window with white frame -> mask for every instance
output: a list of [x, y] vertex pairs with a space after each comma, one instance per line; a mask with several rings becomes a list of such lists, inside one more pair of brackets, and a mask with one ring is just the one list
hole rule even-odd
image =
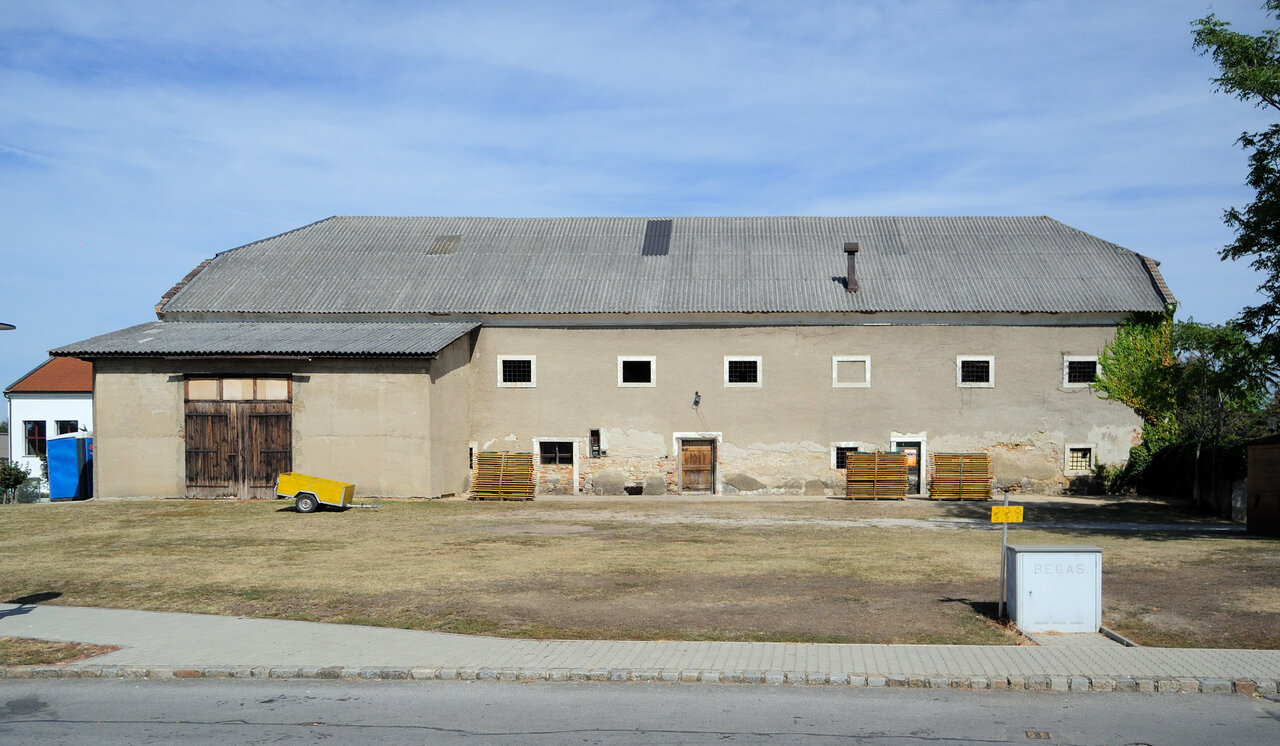
[[762, 386], [761, 356], [724, 356], [724, 386], [729, 387], [758, 387]]
[[869, 387], [871, 383], [871, 368], [870, 357], [865, 355], [832, 356], [832, 387]]
[[837, 444], [832, 446], [832, 468], [837, 469], [847, 469], [848, 455], [859, 452], [859, 447], [854, 445], [841, 445]]
[[656, 356], [618, 356], [618, 387], [656, 387]]
[[1063, 360], [1063, 387], [1080, 388], [1087, 387], [1098, 379], [1098, 365], [1096, 356], [1072, 356], [1064, 355]]
[[536, 355], [497, 355], [498, 368], [497, 373], [499, 387], [536, 387]]
[[1065, 474], [1087, 474], [1093, 472], [1095, 465], [1095, 450], [1093, 444], [1067, 444], [1065, 448]]
[[967, 356], [956, 356], [956, 378], [957, 386], [963, 388], [991, 388], [995, 386], [994, 356], [986, 356], [971, 355]]

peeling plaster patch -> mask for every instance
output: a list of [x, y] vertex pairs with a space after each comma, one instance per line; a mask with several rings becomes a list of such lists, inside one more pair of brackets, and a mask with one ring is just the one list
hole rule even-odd
[[518, 437], [514, 434], [510, 434], [504, 438], [505, 441], [510, 442], [514, 442], [518, 441]]
[[1086, 442], [1097, 444], [1097, 451], [1095, 455], [1095, 462], [1099, 464], [1119, 464], [1128, 460], [1130, 448], [1140, 442], [1141, 432], [1139, 428], [1119, 426], [1096, 426], [1090, 429]]
[[633, 429], [610, 428], [605, 431], [607, 435], [609, 455], [617, 457], [638, 458], [665, 458], [669, 456], [666, 438], [663, 434]]
[[496, 440], [492, 439], [485, 442], [481, 450], [490, 450], [497, 442]]

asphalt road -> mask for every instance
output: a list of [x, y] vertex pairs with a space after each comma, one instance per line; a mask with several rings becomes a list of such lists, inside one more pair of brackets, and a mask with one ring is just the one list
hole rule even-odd
[[489, 682], [432, 682], [256, 681], [0, 680], [0, 744], [308, 743], [623, 744], [741, 743], [754, 744], [1027, 744], [1260, 744], [1280, 742], [1280, 702], [1235, 695], [1049, 693], [681, 684], [524, 684]]

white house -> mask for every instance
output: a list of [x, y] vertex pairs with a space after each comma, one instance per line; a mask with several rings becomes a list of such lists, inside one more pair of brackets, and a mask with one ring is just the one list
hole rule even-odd
[[57, 435], [93, 429], [93, 367], [90, 362], [76, 358], [58, 357], [49, 360], [25, 375], [5, 389], [11, 434], [7, 456], [13, 462], [26, 466], [34, 477], [41, 474], [40, 456], [45, 455], [47, 439]]

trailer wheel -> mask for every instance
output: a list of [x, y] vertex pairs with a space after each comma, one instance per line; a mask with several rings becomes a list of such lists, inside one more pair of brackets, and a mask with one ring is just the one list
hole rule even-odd
[[315, 496], [309, 493], [299, 493], [296, 498], [295, 505], [296, 512], [307, 514], [315, 512], [319, 506], [319, 501]]

